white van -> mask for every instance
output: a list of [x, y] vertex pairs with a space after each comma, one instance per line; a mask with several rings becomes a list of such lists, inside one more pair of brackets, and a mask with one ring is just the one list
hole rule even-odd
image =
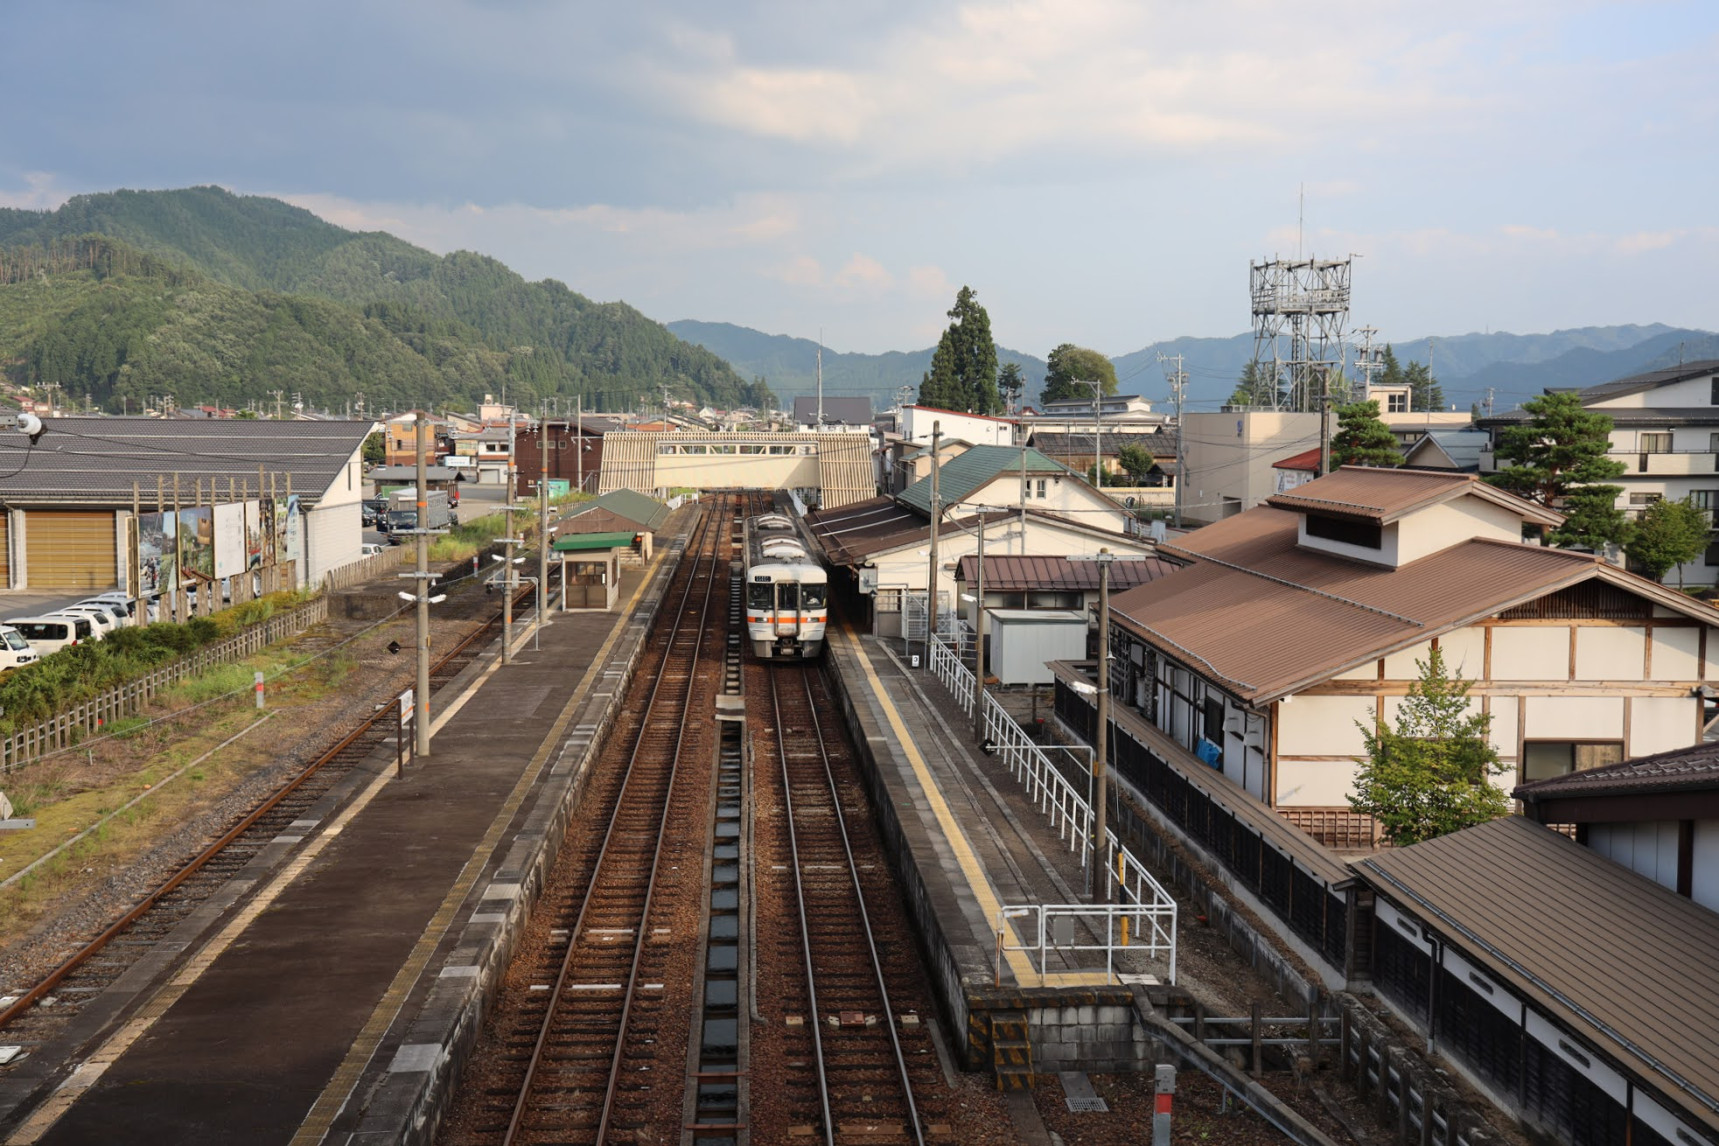
[[55, 615], [78, 616], [87, 617], [95, 626], [97, 633], [97, 639], [105, 639], [106, 635], [123, 627], [123, 619], [107, 605], [87, 604], [80, 603], [63, 607], [57, 610]]
[[40, 655], [15, 628], [7, 625], [0, 625], [0, 671], [36, 662], [40, 659]]
[[56, 616], [13, 618], [3, 623], [17, 631], [39, 655], [44, 657], [63, 648], [94, 639], [94, 624], [88, 617]]

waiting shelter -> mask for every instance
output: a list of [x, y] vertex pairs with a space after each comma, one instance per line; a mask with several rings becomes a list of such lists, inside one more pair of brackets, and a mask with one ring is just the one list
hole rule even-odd
[[554, 541], [552, 548], [560, 560], [562, 579], [561, 611], [613, 610], [618, 600], [621, 555], [632, 552], [637, 536], [634, 532], [624, 532], [563, 534]]

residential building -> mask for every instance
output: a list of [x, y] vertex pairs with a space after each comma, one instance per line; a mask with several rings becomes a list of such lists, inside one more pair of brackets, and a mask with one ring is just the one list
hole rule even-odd
[[1274, 493], [1284, 493], [1313, 480], [1319, 476], [1321, 449], [1316, 447], [1271, 463], [1274, 473]]
[[1016, 423], [1013, 419], [973, 414], [917, 405], [901, 407], [897, 421], [899, 435], [903, 440], [923, 444], [931, 443], [934, 429], [940, 429], [943, 439], [956, 438], [978, 445], [1011, 446], [1016, 443]]
[[[620, 427], [617, 420], [600, 416], [592, 416], [581, 419], [551, 419], [520, 429], [517, 441], [516, 463], [517, 497], [537, 497], [539, 477], [546, 476], [552, 483], [565, 482], [568, 489], [581, 488], [587, 492], [597, 489], [602, 468], [604, 433]], [[543, 449], [547, 436], [547, 464]]]
[[1461, 429], [1457, 430], [1434, 430], [1422, 433], [1403, 447], [1404, 465], [1410, 468], [1445, 470], [1468, 473], [1478, 473], [1481, 452], [1490, 443], [1491, 437], [1485, 430]]
[[1297, 824], [1353, 829], [1347, 805], [1367, 723], [1392, 720], [1436, 641], [1449, 672], [1470, 681], [1470, 696], [1491, 718], [1491, 739], [1506, 767], [1505, 786], [1698, 743], [1703, 729], [1701, 686], [1719, 678], [1719, 611], [1585, 554], [1524, 544], [1522, 530], [1556, 525], [1560, 517], [1463, 474], [1347, 467], [1268, 499], [1265, 505], [1160, 544], [1162, 554], [1189, 567], [1113, 597], [1115, 695], [1134, 713], [1151, 750], [1197, 766], [1203, 761]]
[[[398, 415], [387, 420], [383, 425], [385, 464], [391, 466], [414, 465], [416, 460], [416, 436], [417, 414], [413, 412]], [[427, 447], [429, 459], [434, 460], [447, 451], [446, 443], [450, 426], [448, 419], [428, 414], [424, 420], [429, 424]]]
[[873, 421], [873, 411], [870, 396], [825, 396], [822, 400], [822, 423], [819, 422], [819, 398], [815, 395], [796, 395], [793, 400], [793, 420], [802, 431], [826, 427], [842, 427], [870, 429]]
[[[885, 469], [883, 479], [879, 481], [880, 488], [891, 494], [900, 493], [913, 483], [929, 477], [932, 463], [932, 451], [929, 443], [921, 444], [893, 438], [887, 440], [880, 454], [880, 462]], [[974, 445], [963, 439], [943, 437], [938, 439], [938, 456], [944, 466]]]
[[1180, 481], [1182, 517], [1193, 524], [1212, 522], [1246, 511], [1279, 492], [1275, 462], [1320, 445], [1320, 414], [1238, 407], [1218, 413], [1185, 413], [1182, 422], [1182, 470]]
[[1577, 842], [1707, 908], [1719, 913], [1719, 744], [1700, 743], [1693, 746], [1539, 780], [1516, 788], [1525, 816], [1548, 825], [1573, 826]]
[[[1584, 408], [1613, 418], [1609, 455], [1626, 466], [1625, 474], [1609, 482], [1624, 489], [1616, 504], [1634, 517], [1660, 499], [1681, 500], [1688, 497], [1711, 514], [1719, 505], [1719, 360], [1705, 360], [1633, 376], [1578, 390]], [[1719, 545], [1710, 545], [1702, 558], [1668, 572], [1666, 579], [1671, 584], [1706, 585], [1719, 582]], [[1504, 429], [1530, 420], [1527, 412], [1519, 410], [1480, 419], [1476, 425], [1490, 433], [1493, 447], [1482, 451], [1479, 460], [1480, 473], [1492, 473], [1503, 466], [1494, 449]]]
[[[1066, 517], [1108, 532], [1121, 533], [1138, 530], [1140, 524], [1128, 510], [1098, 490], [1067, 467], [1030, 448], [977, 445], [942, 465], [939, 475], [939, 497], [944, 513], [1028, 505], [1041, 511]], [[921, 513], [930, 514], [931, 483], [929, 476], [904, 490], [898, 500]]]
[[1091, 395], [1048, 402], [1024, 409], [1019, 419], [1024, 432], [1092, 432], [1095, 420], [1102, 424], [1103, 432], [1108, 433], [1114, 428], [1120, 431], [1145, 432], [1172, 422], [1167, 415], [1154, 412], [1150, 402], [1138, 395], [1107, 395], [1096, 403]]

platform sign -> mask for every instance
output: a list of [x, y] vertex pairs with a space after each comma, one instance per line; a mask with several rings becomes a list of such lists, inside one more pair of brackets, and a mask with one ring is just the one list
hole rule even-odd
[[399, 696], [400, 720], [403, 725], [412, 723], [414, 716], [414, 689], [407, 689]]

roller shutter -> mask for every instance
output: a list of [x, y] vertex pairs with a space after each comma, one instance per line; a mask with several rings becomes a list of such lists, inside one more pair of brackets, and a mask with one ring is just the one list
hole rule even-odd
[[5, 509], [0, 509], [0, 588], [8, 588], [11, 584], [9, 564], [9, 514]]
[[114, 512], [109, 511], [58, 512], [26, 510], [25, 533], [27, 555], [26, 574], [31, 589], [49, 589], [99, 590], [115, 585], [117, 562]]

